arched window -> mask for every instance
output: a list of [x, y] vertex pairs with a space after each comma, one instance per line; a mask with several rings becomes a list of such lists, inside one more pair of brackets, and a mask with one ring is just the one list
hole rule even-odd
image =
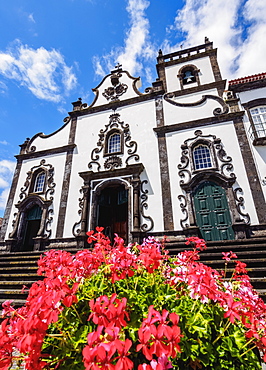
[[183, 85], [184, 85], [196, 82], [196, 78], [195, 76], [194, 69], [190, 68], [191, 69], [186, 70], [183, 75]]
[[44, 190], [45, 181], [46, 175], [44, 171], [41, 172], [36, 176], [34, 188], [34, 192], [37, 193], [42, 193]]
[[108, 154], [121, 152], [121, 135], [122, 134], [115, 132], [109, 136], [108, 141], [108, 146], [107, 150]]
[[255, 131], [257, 135], [258, 138], [262, 137], [266, 137], [266, 106], [260, 106], [250, 109], [250, 112], [253, 120]]
[[200, 85], [199, 73], [201, 71], [194, 65], [190, 64], [182, 67], [181, 67], [177, 76], [179, 78], [180, 84], [181, 89], [182, 89], [187, 85], [188, 85], [192, 84], [191, 88], [192, 87], [196, 85], [192, 85], [195, 83], [198, 85]]
[[203, 144], [198, 144], [193, 150], [193, 158], [194, 166], [195, 170], [213, 167], [212, 163], [210, 150], [208, 146]]

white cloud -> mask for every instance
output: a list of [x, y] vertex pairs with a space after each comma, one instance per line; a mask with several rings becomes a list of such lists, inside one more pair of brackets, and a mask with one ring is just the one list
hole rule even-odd
[[33, 13], [32, 13], [28, 15], [28, 18], [30, 22], [35, 23], [36, 23], [34, 18]]
[[6, 205], [9, 193], [9, 188], [7, 188], [1, 191], [0, 189], [0, 210], [5, 210]]
[[[229, 78], [233, 78], [264, 71], [266, 54], [265, 44], [266, 34], [266, 0], [186, 0], [184, 7], [177, 12], [177, 16], [175, 20], [175, 27], [176, 31], [184, 36], [183, 48], [193, 46], [204, 43], [205, 35], [214, 43], [214, 47], [218, 47], [218, 60], [224, 77]], [[166, 39], [164, 45], [169, 53], [169, 49], [175, 50], [180, 47], [180, 44], [170, 47], [170, 43]], [[170, 26], [170, 31], [174, 28]]]
[[237, 75], [239, 77], [262, 72], [266, 72], [266, 63], [265, 65], [266, 53], [265, 43], [266, 37], [266, 2], [263, 0], [248, 0], [244, 7], [244, 17], [247, 23], [249, 21], [249, 26], [247, 30], [247, 36], [240, 50], [239, 54]]
[[4, 145], [8, 145], [8, 142], [6, 140], [2, 140], [1, 142], [0, 140], [0, 144]]
[[5, 208], [7, 199], [9, 194], [9, 190], [11, 183], [16, 164], [17, 163], [9, 160], [0, 160], [0, 210], [4, 210]]
[[9, 79], [15, 80], [30, 90], [37, 98], [49, 101], [58, 102], [62, 100], [62, 95], [66, 95], [76, 86], [77, 80], [72, 70], [72, 67], [68, 67], [65, 63], [62, 54], [58, 51], [54, 49], [49, 51], [42, 47], [34, 49], [17, 41], [15, 47], [11, 48], [5, 52], [0, 52], [0, 74]]
[[120, 46], [112, 49], [110, 53], [101, 57], [95, 56], [93, 60], [96, 75], [104, 76], [112, 70], [117, 62], [121, 63], [123, 68], [128, 71], [133, 75], [139, 74], [142, 70], [144, 61], [148, 61], [155, 58], [156, 52], [154, 47], [149, 40], [149, 21], [145, 14], [145, 10], [149, 7], [150, 2], [146, 0], [128, 0], [127, 8], [126, 9], [130, 17], [129, 27], [124, 42], [124, 47]]

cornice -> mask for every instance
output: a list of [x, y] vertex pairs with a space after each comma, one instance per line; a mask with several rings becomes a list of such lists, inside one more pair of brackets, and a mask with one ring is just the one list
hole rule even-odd
[[67, 152], [72, 151], [76, 146], [76, 144], [69, 144], [71, 145], [67, 145], [59, 147], [38, 151], [36, 151], [28, 153], [16, 155], [15, 158], [20, 162], [27, 159], [32, 159], [42, 157], [44, 157], [48, 155], [52, 155]]
[[245, 113], [244, 111], [240, 111], [240, 112], [229, 113], [224, 115], [214, 116], [216, 117], [210, 117], [202, 119], [185, 122], [163, 126], [157, 127], [153, 129], [159, 136], [164, 134], [167, 133], [173, 132], [180, 131], [193, 128], [193, 129], [198, 127], [211, 125], [219, 123], [221, 123], [229, 121], [233, 121], [237, 119], [242, 118]]
[[159, 96], [163, 95], [165, 91], [161, 89], [160, 90], [152, 91], [150, 93], [134, 97], [134, 98], [127, 99], [120, 101], [116, 101], [110, 102], [106, 104], [97, 106], [92, 106], [84, 108], [80, 110], [76, 110], [71, 112], [69, 112], [69, 114], [72, 118], [87, 115], [105, 111], [110, 110], [115, 110], [118, 108], [123, 107], [128, 105], [132, 105], [137, 103], [152, 100], [158, 96]]

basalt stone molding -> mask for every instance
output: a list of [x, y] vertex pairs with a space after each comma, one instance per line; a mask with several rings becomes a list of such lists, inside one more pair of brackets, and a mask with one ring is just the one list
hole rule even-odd
[[[173, 216], [170, 183], [170, 179], [169, 170], [167, 148], [166, 143], [166, 139], [164, 134], [157, 134], [158, 142], [158, 147], [160, 170], [161, 187], [162, 195], [163, 218], [164, 224], [164, 230], [173, 230], [174, 228]], [[164, 120], [163, 101], [162, 95], [155, 100], [156, 118], [156, 123], [158, 128], [162, 128], [165, 124]]]
[[[237, 239], [244, 238], [248, 235], [248, 226], [250, 223], [250, 218], [248, 214], [243, 212], [244, 204], [244, 198], [237, 194], [243, 190], [239, 188], [233, 190], [233, 186], [236, 180], [236, 176], [233, 172], [233, 168], [232, 157], [228, 156], [222, 144], [221, 139], [211, 134], [207, 135], [203, 135], [201, 130], [195, 130], [195, 137], [189, 138], [181, 145], [182, 151], [180, 162], [177, 167], [180, 178], [180, 185], [185, 193], [178, 195], [181, 210], [185, 217], [180, 220], [180, 225], [187, 233], [192, 230], [195, 234], [197, 230], [196, 216], [193, 203], [193, 194], [198, 185], [206, 181], [211, 181], [225, 189], [227, 200], [231, 211], [232, 223]], [[196, 169], [194, 165], [193, 154], [193, 150], [200, 144], [205, 145], [209, 150], [211, 160], [209, 168], [204, 168]]]
[[240, 148], [243, 160], [245, 167], [247, 177], [251, 191], [258, 218], [260, 223], [266, 223], [266, 204], [264, 194], [262, 188], [261, 183], [249, 144], [244, 125], [243, 120], [240, 118], [234, 120], [234, 125], [237, 136], [239, 143], [241, 143]]
[[66, 158], [64, 172], [62, 185], [60, 203], [58, 216], [56, 233], [56, 237], [58, 238], [63, 237], [64, 228], [67, 205], [69, 190], [70, 182], [72, 167], [73, 155], [73, 151], [74, 149], [67, 151]]
[[[142, 217], [142, 218], [146, 220], [146, 222], [141, 224], [140, 227], [141, 231], [148, 232], [152, 230], [154, 226], [154, 222], [152, 218], [144, 213], [148, 208], [148, 202], [147, 204], [148, 196], [148, 190], [146, 189], [144, 189], [144, 185], [148, 184], [148, 182], [147, 180], [143, 180], [140, 185], [140, 189], [141, 193], [140, 198], [141, 202], [140, 207], [140, 213]], [[147, 221], [148, 223], [148, 224], [146, 223]]]
[[214, 109], [213, 113], [215, 117], [216, 116], [226, 114], [229, 112], [229, 108], [227, 104], [225, 103], [223, 99], [218, 96], [212, 95], [202, 95], [201, 99], [194, 102], [188, 103], [181, 103], [176, 100], [173, 100], [174, 96], [175, 97], [174, 93], [168, 93], [164, 95], [164, 99], [169, 103], [176, 106], [181, 107], [193, 107], [202, 105], [202, 104], [208, 100], [214, 100], [218, 102], [221, 106], [222, 108], [219, 107]]
[[[93, 230], [96, 226], [98, 197], [103, 189], [109, 186], [122, 185], [128, 190], [128, 224], [133, 226], [133, 230], [128, 230], [132, 237], [133, 232], [143, 234], [143, 229], [149, 229], [149, 227], [153, 222], [151, 218], [144, 214], [144, 209], [148, 209], [147, 200], [147, 191], [144, 189], [141, 190], [141, 185], [140, 174], [143, 172], [144, 168], [143, 164], [137, 163], [138, 164], [127, 165], [126, 167], [122, 168], [97, 172], [89, 171], [78, 173], [84, 182], [81, 191], [82, 197], [79, 198], [79, 211], [78, 211], [80, 219], [74, 225], [72, 231], [73, 235], [77, 238], [85, 238], [87, 227]], [[142, 216], [151, 223], [148, 225], [141, 224], [141, 218]], [[88, 226], [88, 216], [91, 212], [91, 224]], [[141, 195], [145, 195], [141, 199]], [[90, 197], [92, 193], [92, 199]]]
[[[63, 179], [62, 185], [60, 202], [57, 222], [56, 237], [58, 238], [63, 237], [65, 221], [66, 211], [67, 207], [69, 190], [72, 167], [73, 157], [74, 150], [76, 146], [75, 144], [75, 140], [77, 124], [77, 117], [73, 117], [71, 120], [71, 125], [69, 134], [68, 143], [70, 146], [68, 150], [67, 149], [65, 164]], [[82, 105], [81, 99], [80, 104]]]
[[30, 154], [36, 151], [36, 147], [33, 145], [32, 144], [36, 138], [41, 137], [39, 138], [45, 139], [49, 138], [54, 135], [61, 131], [70, 121], [71, 118], [69, 116], [65, 118], [64, 119], [64, 125], [62, 126], [57, 130], [50, 134], [46, 135], [45, 134], [41, 132], [34, 135], [31, 139], [29, 138], [26, 139], [24, 143], [20, 145], [21, 149], [20, 154]]
[[8, 222], [10, 218], [12, 206], [14, 199], [17, 187], [18, 181], [20, 174], [22, 165], [22, 161], [18, 159], [17, 163], [16, 168], [14, 173], [11, 187], [6, 207], [5, 212], [0, 231], [0, 240], [4, 241], [6, 234], [7, 230]]
[[191, 121], [183, 122], [175, 124], [168, 125], [157, 127], [153, 129], [158, 135], [163, 135], [166, 133], [175, 132], [189, 129], [194, 128], [214, 125], [218, 123], [228, 122], [243, 116], [245, 114], [244, 110], [239, 112], [229, 113], [225, 115], [219, 115], [212, 117], [201, 119], [195, 121]]

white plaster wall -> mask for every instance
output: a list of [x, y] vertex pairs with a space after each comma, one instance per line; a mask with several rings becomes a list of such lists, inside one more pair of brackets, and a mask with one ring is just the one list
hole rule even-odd
[[[220, 104], [216, 101], [211, 99], [207, 99], [204, 103], [193, 107], [180, 107], [173, 105], [165, 100], [163, 101], [165, 121], [165, 125], [174, 124], [178, 123], [191, 121], [214, 116], [213, 112], [215, 108], [222, 108]], [[180, 97], [176, 97], [174, 100], [179, 103], [193, 103], [201, 100], [203, 95], [213, 95], [218, 96], [216, 89], [213, 89], [191, 94]]]
[[36, 150], [34, 151], [38, 151], [55, 148], [67, 145], [68, 143], [69, 134], [71, 122], [67, 123], [63, 128], [56, 131], [52, 134], [45, 138], [46, 137], [43, 138], [38, 136], [31, 144], [31, 146], [35, 146]]
[[[254, 224], [258, 223], [256, 212], [253, 202], [252, 195], [249, 186], [246, 173], [241, 154], [235, 130], [232, 122], [228, 122], [206, 127], [197, 127], [197, 129], [202, 131], [203, 135], [207, 135], [211, 134], [216, 136], [221, 139], [223, 145], [227, 155], [232, 157], [232, 163], [234, 167], [233, 171], [237, 177], [236, 184], [234, 184], [234, 188], [240, 186], [243, 190], [243, 195], [245, 202], [245, 209], [243, 209], [243, 213], [249, 213], [251, 219], [251, 223]], [[175, 229], [180, 230], [182, 229], [180, 225], [180, 219], [184, 219], [184, 215], [181, 211], [180, 207], [180, 203], [177, 196], [184, 193], [183, 192], [179, 184], [181, 178], [179, 176], [177, 167], [180, 162], [181, 154], [181, 146], [186, 139], [195, 137], [194, 132], [196, 130], [185, 130], [167, 134], [167, 146], [169, 162], [169, 167], [172, 199], [174, 220]]]
[[[51, 226], [52, 233], [50, 238], [55, 238], [58, 216], [59, 207], [61, 195], [63, 177], [66, 157], [66, 153], [61, 154], [53, 155], [45, 157], [45, 164], [51, 164], [54, 168], [54, 183], [57, 185], [54, 187], [53, 202], [51, 207], [53, 210], [53, 214], [49, 215], [54, 218], [53, 219]], [[38, 158], [34, 159], [30, 159], [23, 161], [19, 179], [10, 216], [9, 222], [7, 230], [6, 238], [8, 238], [9, 233], [13, 230], [12, 225], [14, 218], [14, 213], [17, 213], [17, 209], [15, 205], [19, 200], [19, 196], [21, 192], [21, 188], [23, 187], [27, 177], [27, 172], [31, 170], [34, 166], [38, 166], [43, 158]]]
[[[209, 57], [203, 57], [201, 58], [182, 63], [166, 67], [165, 70], [166, 75], [167, 91], [169, 92], [174, 91], [181, 90], [180, 82], [177, 76], [181, 68], [189, 64], [193, 64], [195, 66], [200, 70], [199, 75], [200, 83], [201, 85], [213, 82], [215, 81], [213, 73], [211, 66]], [[193, 83], [186, 85], [184, 85], [184, 89], [196, 86], [198, 86], [197, 83]]]
[[[152, 217], [154, 221], [154, 231], [163, 231], [163, 221], [161, 195], [158, 146], [157, 137], [153, 130], [156, 121], [155, 112], [155, 105], [154, 101], [149, 101], [117, 109], [116, 112], [120, 114], [120, 120], [129, 125], [130, 129], [131, 140], [137, 142], [138, 146], [137, 153], [140, 157], [139, 163], [131, 159], [128, 164], [143, 163], [145, 170], [141, 175], [141, 179], [147, 179], [149, 183], [145, 188], [149, 190], [148, 197], [148, 208], [145, 212], [145, 214]], [[114, 113], [112, 110], [85, 116], [79, 118], [77, 124], [76, 141], [77, 147], [74, 153], [71, 177], [66, 220], [64, 232], [64, 236], [68, 237], [72, 236], [72, 228], [74, 223], [79, 221], [78, 209], [78, 199], [80, 196], [79, 190], [83, 184], [83, 179], [77, 174], [80, 172], [88, 171], [88, 164], [91, 160], [91, 153], [93, 149], [97, 147], [99, 130], [104, 129], [109, 122], [109, 116]], [[100, 152], [100, 157], [101, 171], [105, 170], [103, 166], [105, 159]], [[128, 148], [124, 147], [123, 163], [124, 168]], [[96, 171], [95, 165], [92, 170]]]
[[242, 92], [238, 93], [237, 92], [237, 97], [240, 98], [242, 104], [246, 103], [255, 99], [262, 98], [264, 98], [266, 95], [266, 87], [261, 88], [257, 89]]

